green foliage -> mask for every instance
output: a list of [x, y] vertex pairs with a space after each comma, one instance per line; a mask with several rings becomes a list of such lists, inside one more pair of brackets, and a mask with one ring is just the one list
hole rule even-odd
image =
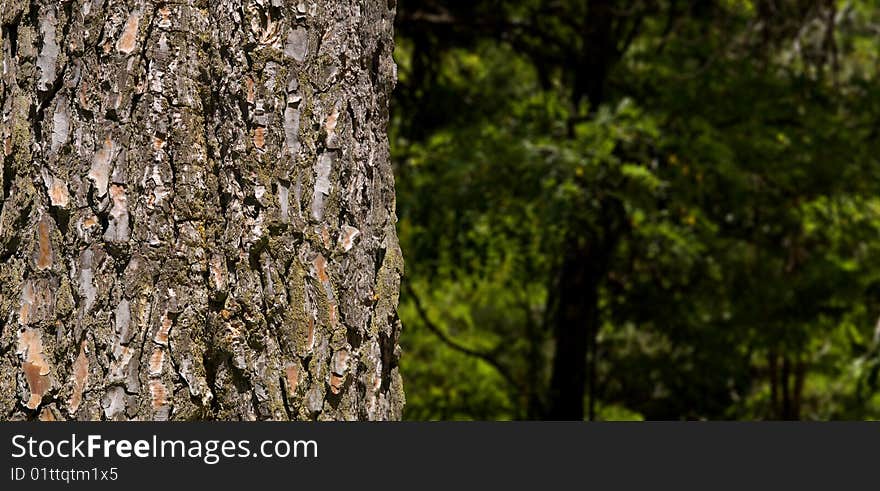
[[[404, 29], [396, 50], [400, 82], [391, 129], [393, 158], [397, 166], [399, 232], [407, 263], [407, 284], [400, 310], [409, 419], [516, 419], [542, 416], [553, 354], [551, 317], [562, 258], [572, 240], [604, 240], [609, 202], [621, 204], [625, 222], [600, 284], [596, 403], [600, 419], [880, 418], [880, 336], [874, 332], [880, 310], [880, 215], [877, 119], [880, 107], [872, 29], [878, 13], [873, 1], [837, 4], [831, 39], [820, 6], [797, 18], [795, 1], [769, 23], [761, 2], [723, 1], [680, 9], [678, 2], [633, 2], [631, 17], [616, 19], [622, 27], [639, 26], [608, 74], [606, 96], [596, 108], [577, 96], [577, 83], [567, 70], [566, 53], [589, 52], [567, 19], [580, 11], [579, 2], [559, 2], [559, 9], [535, 18], [543, 3], [523, 1], [450, 7], [451, 26], [436, 36]], [[498, 35], [469, 28], [463, 13], [474, 23], [488, 16], [508, 22]], [[546, 60], [535, 55], [534, 45], [546, 46]]]

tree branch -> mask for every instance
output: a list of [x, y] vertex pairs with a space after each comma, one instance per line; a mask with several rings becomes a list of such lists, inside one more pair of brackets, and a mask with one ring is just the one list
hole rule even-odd
[[521, 388], [506, 367], [491, 354], [468, 347], [462, 344], [448, 335], [430, 319], [419, 298], [411, 285], [406, 281], [402, 283], [408, 295], [410, 295], [417, 311], [424, 325], [443, 342], [452, 349], [459, 352], [479, 359], [491, 365], [516, 391], [521, 392]]

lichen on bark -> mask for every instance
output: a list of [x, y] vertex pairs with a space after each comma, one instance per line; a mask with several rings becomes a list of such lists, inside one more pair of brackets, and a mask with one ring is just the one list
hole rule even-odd
[[4, 419], [153, 420], [400, 419], [404, 399], [398, 368], [400, 326], [396, 312], [402, 260], [395, 232], [394, 189], [387, 141], [388, 99], [396, 77], [391, 51], [394, 1], [195, 0], [173, 3], [149, 1], [34, 0], [4, 4], [2, 11], [2, 172], [0, 176], [0, 377], [0, 413]]

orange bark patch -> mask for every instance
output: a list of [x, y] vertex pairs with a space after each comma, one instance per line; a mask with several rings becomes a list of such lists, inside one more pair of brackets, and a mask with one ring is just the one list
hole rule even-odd
[[81, 344], [79, 354], [73, 366], [73, 390], [69, 402], [70, 413], [75, 413], [78, 409], [82, 401], [82, 395], [87, 382], [88, 376], [89, 361], [85, 351], [86, 342], [84, 340]]
[[37, 263], [37, 267], [40, 271], [52, 268], [52, 252], [50, 236], [50, 229], [47, 216], [44, 216], [40, 221], [38, 226], [39, 248]]
[[128, 18], [122, 34], [117, 43], [117, 49], [124, 54], [130, 54], [134, 49], [136, 44], [138, 27], [139, 25], [139, 15], [131, 14]]
[[149, 386], [152, 408], [156, 410], [163, 408], [167, 403], [167, 389], [161, 380], [154, 379], [150, 381]]
[[163, 315], [161, 324], [153, 340], [158, 344], [163, 345], [168, 345], [168, 338], [172, 325], [172, 321], [167, 312], [168, 311]]
[[102, 148], [95, 153], [89, 172], [87, 177], [94, 181], [99, 196], [103, 196], [106, 192], [109, 179], [110, 167], [114, 147], [114, 143], [109, 137], [106, 138]]
[[9, 135], [5, 138], [4, 145], [4, 155], [7, 156], [11, 155], [12, 151], [12, 139]]
[[248, 77], [245, 79], [246, 85], [246, 98], [248, 103], [253, 104], [255, 99], [254, 82], [252, 78]]
[[318, 254], [313, 261], [316, 273], [320, 282], [325, 283], [329, 281], [329, 277], [326, 270], [327, 263], [322, 254]]
[[19, 334], [18, 345], [18, 354], [23, 357], [22, 368], [31, 393], [29, 399], [26, 404], [29, 409], [36, 409], [41, 402], [43, 397], [50, 387], [50, 381], [48, 375], [50, 370], [47, 362], [43, 356], [43, 347], [39, 331], [32, 329], [28, 329]]
[[329, 248], [331, 243], [330, 233], [329, 228], [325, 225], [324, 225], [321, 231], [321, 237], [325, 247]]
[[149, 375], [154, 376], [161, 375], [164, 363], [165, 354], [162, 348], [158, 347], [154, 349], [149, 361]]
[[290, 363], [285, 367], [285, 371], [289, 392], [292, 393], [295, 391], [298, 384], [299, 368], [296, 363]]
[[18, 345], [18, 353], [24, 357], [25, 361], [37, 367], [40, 375], [49, 375], [49, 366], [43, 355], [43, 347], [39, 331], [34, 329], [27, 329], [19, 334]]
[[22, 367], [24, 371], [31, 395], [26, 405], [29, 409], [35, 409], [40, 405], [43, 395], [49, 390], [49, 378], [45, 375], [40, 374], [41, 369], [39, 365], [27, 361], [22, 363]]
[[338, 109], [334, 109], [333, 111], [327, 118], [324, 125], [324, 128], [328, 136], [329, 137], [333, 136], [338, 122], [339, 113]]
[[121, 185], [115, 184], [110, 185], [110, 195], [111, 199], [117, 200], [119, 198], [125, 198], [125, 187]]
[[57, 420], [54, 414], [51, 410], [47, 408], [43, 408], [40, 413], [38, 417], [39, 421], [52, 422], [57, 421]]
[[97, 225], [98, 224], [98, 220], [96, 216], [92, 215], [83, 220], [83, 227], [86, 228], [91, 228]]
[[340, 393], [345, 380], [345, 375], [338, 375], [334, 373], [330, 377], [330, 389], [333, 394], [338, 394]]
[[261, 127], [257, 127], [254, 131], [253, 141], [256, 148], [261, 149], [265, 146], [265, 128]]
[[52, 184], [49, 189], [49, 193], [52, 206], [66, 207], [69, 202], [69, 193], [65, 182], [60, 179], [54, 178], [53, 177]]
[[34, 307], [35, 301], [35, 295], [32, 281], [26, 281], [23, 287], [21, 299], [21, 306], [19, 314], [19, 321], [21, 325], [26, 325], [30, 322]]

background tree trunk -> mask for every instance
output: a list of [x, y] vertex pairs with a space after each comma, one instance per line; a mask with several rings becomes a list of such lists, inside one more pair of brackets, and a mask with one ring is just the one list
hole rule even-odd
[[2, 210], [0, 214], [0, 417], [7, 419], [245, 419], [399, 419], [404, 401], [397, 365], [399, 324], [396, 312], [402, 260], [395, 232], [394, 189], [386, 133], [388, 97], [395, 78], [391, 37], [394, 1], [192, 0], [179, 3], [105, 0], [11, 0], [2, 4]]

